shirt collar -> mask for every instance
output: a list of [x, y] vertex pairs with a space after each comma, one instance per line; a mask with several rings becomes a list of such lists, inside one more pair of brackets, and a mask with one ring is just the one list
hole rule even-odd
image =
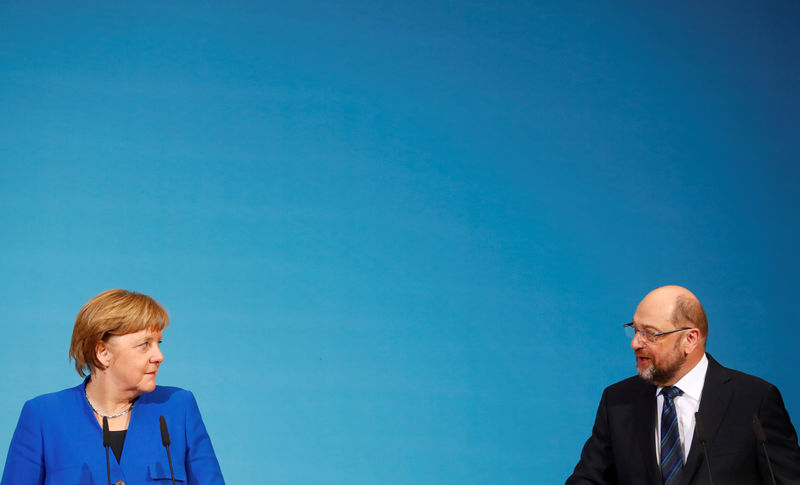
[[[707, 357], [704, 353], [701, 359], [692, 370], [691, 370], [673, 385], [680, 389], [683, 393], [699, 402], [701, 397], [702, 392], [708, 367], [708, 361]], [[656, 392], [656, 396], [660, 393], [663, 387], [657, 387]]]

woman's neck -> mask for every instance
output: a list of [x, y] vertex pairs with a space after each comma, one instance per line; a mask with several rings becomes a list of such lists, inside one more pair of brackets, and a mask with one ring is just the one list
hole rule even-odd
[[86, 395], [93, 408], [100, 413], [107, 415], [114, 415], [123, 412], [131, 407], [137, 396], [135, 392], [120, 390], [110, 382], [110, 378], [101, 372], [92, 374], [86, 385]]

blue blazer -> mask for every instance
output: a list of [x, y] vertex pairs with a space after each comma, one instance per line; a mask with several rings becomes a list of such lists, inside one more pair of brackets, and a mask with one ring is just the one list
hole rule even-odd
[[[11, 442], [2, 479], [0, 485], [99, 485], [108, 483], [106, 464], [106, 453], [102, 441], [102, 430], [86, 400], [84, 390], [85, 382], [73, 388], [37, 397], [25, 403]], [[157, 386], [153, 392], [143, 394], [134, 402], [120, 463], [110, 452], [111, 483], [123, 482], [129, 485], [154, 483], [171, 484], [170, 470], [160, 433], [159, 416], [165, 416], [171, 440], [170, 450], [176, 483], [196, 485], [224, 485], [224, 480], [194, 397], [191, 392], [175, 387]]]

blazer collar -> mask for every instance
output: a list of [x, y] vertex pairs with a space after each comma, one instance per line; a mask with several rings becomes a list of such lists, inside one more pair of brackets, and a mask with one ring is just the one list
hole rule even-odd
[[[701, 398], [699, 412], [706, 429], [708, 443], [712, 443], [724, 418], [732, 396], [732, 389], [728, 384], [730, 376], [726, 369], [722, 366], [707, 353], [709, 363]], [[684, 467], [683, 478], [683, 483], [691, 483], [694, 476], [698, 471], [705, 460], [702, 446], [697, 437], [696, 426], [693, 437], [689, 455]]]
[[656, 400], [655, 386], [642, 380], [642, 385], [633, 407], [635, 411], [636, 432], [636, 438], [635, 442], [640, 443], [639, 449], [643, 455], [641, 458], [647, 475], [647, 479], [646, 483], [657, 484], [661, 484], [661, 479], [660, 472], [656, 458], [654, 431], [656, 424], [656, 413], [657, 409]]

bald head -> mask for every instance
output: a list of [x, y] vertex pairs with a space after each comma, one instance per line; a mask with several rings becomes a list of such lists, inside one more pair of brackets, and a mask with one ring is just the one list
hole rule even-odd
[[671, 322], [675, 328], [689, 327], [698, 329], [704, 342], [708, 335], [708, 325], [705, 312], [697, 297], [689, 290], [680, 286], [670, 285], [658, 288], [650, 292], [642, 301], [637, 309], [636, 313], [644, 318], [651, 318]]
[[634, 330], [640, 329], [659, 335], [658, 340], [654, 337], [649, 339], [644, 335], [637, 332], [632, 339], [631, 346], [637, 358], [637, 371], [640, 377], [657, 386], [673, 385], [681, 379], [700, 362], [705, 354], [705, 345], [707, 334], [707, 323], [704, 311], [697, 298], [687, 289], [677, 286], [665, 286], [649, 292], [639, 305], [633, 318]]

